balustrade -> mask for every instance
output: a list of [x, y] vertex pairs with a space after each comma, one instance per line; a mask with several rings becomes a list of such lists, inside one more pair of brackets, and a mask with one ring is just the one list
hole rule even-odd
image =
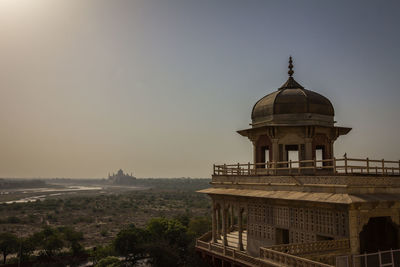
[[[280, 245], [276, 245], [268, 247], [268, 249], [286, 253], [294, 255], [301, 255], [331, 251], [341, 251], [350, 249], [350, 244], [349, 239], [342, 239], [340, 240], [331, 240], [321, 241], [302, 243], [290, 244]], [[265, 248], [260, 248], [263, 249]]]
[[[209, 251], [221, 256], [232, 259], [234, 261], [241, 262], [247, 265], [252, 266], [292, 266], [315, 267], [333, 267], [333, 266], [303, 258], [269, 248], [260, 248], [260, 258], [253, 257], [243, 252], [230, 247], [224, 246], [217, 244], [204, 241], [198, 239], [196, 242], [196, 246], [198, 249], [205, 250]], [[343, 247], [345, 242], [337, 242], [337, 247]], [[210, 232], [202, 236], [201, 239], [205, 239], [204, 237], [208, 236], [211, 238]], [[275, 249], [285, 249], [284, 246], [274, 246]], [[329, 245], [325, 245], [325, 247], [330, 247]]]
[[237, 176], [246, 175], [300, 175], [321, 174], [327, 175], [330, 174], [338, 175], [343, 174], [367, 174], [391, 176], [391, 175], [400, 176], [400, 161], [376, 160], [372, 160], [368, 158], [364, 159], [349, 158], [345, 157], [343, 158], [335, 159], [311, 160], [287, 161], [275, 162], [257, 163], [253, 164], [249, 163], [243, 164], [233, 164], [213, 165], [213, 175], [233, 175]]
[[260, 248], [260, 255], [261, 259], [272, 261], [275, 263], [277, 263], [281, 266], [292, 266], [313, 267], [332, 267], [334, 266], [314, 261], [296, 256], [285, 253], [270, 249], [264, 248]]

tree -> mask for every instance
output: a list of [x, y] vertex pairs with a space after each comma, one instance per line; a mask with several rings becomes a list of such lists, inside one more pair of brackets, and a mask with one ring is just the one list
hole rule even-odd
[[152, 218], [147, 225], [147, 229], [151, 237], [151, 242], [148, 246], [148, 250], [153, 266], [171, 266], [172, 262], [176, 266], [184, 265], [186, 258], [188, 246], [190, 239], [186, 232], [187, 228], [183, 226], [180, 222], [174, 219], [170, 220], [163, 218]]
[[190, 220], [188, 228], [188, 233], [194, 237], [198, 237], [210, 230], [210, 224], [211, 224], [209, 219], [205, 217], [195, 217]]
[[83, 240], [83, 233], [81, 232], [75, 231], [73, 228], [69, 227], [58, 227], [57, 230], [63, 235], [63, 239], [68, 242], [71, 251], [73, 255], [78, 255], [83, 252], [84, 248], [83, 247], [79, 242], [79, 241]]
[[194, 251], [194, 239], [197, 234], [207, 231], [210, 224], [208, 218], [196, 218], [188, 221], [189, 228], [184, 226], [181, 221], [185, 222], [186, 218], [177, 219], [157, 218], [153, 218], [147, 224], [145, 229], [137, 228], [132, 224], [127, 228], [119, 232], [114, 242], [114, 248], [120, 256], [125, 256], [126, 260], [134, 264], [141, 259], [147, 259], [149, 264], [154, 267], [181, 266], [195, 266], [193, 267], [207, 266], [196, 255]]
[[186, 229], [179, 221], [174, 219], [170, 220], [163, 218], [154, 218], [149, 221], [147, 225], [147, 229], [151, 236], [153, 240], [158, 240], [163, 239], [171, 245], [185, 246], [187, 242]]
[[154, 241], [148, 245], [147, 251], [150, 257], [150, 261], [148, 262], [152, 265], [150, 266], [159, 267], [180, 266], [184, 266], [182, 258], [179, 252], [176, 247], [172, 246], [171, 246], [166, 242], [162, 240], [158, 242]]
[[1, 233], [0, 236], [0, 251], [2, 252], [3, 256], [3, 264], [7, 263], [6, 262], [6, 257], [11, 253], [15, 253], [17, 252], [19, 248], [19, 244], [17, 236], [13, 235], [15, 234], [7, 233]]
[[114, 244], [108, 244], [110, 245], [94, 247], [92, 251], [91, 250], [91, 255], [94, 263], [96, 263], [105, 258], [109, 256], [115, 256], [117, 255], [115, 251]]
[[149, 233], [145, 230], [137, 228], [132, 224], [126, 229], [124, 229], [119, 232], [114, 242], [114, 248], [120, 255], [125, 256], [126, 260], [131, 262], [132, 264], [136, 263], [140, 259], [145, 258], [145, 251], [144, 246], [148, 239], [147, 237]]
[[19, 241], [21, 242], [20, 247], [18, 254], [18, 257], [23, 261], [27, 259], [33, 253], [37, 246], [36, 240], [31, 236], [28, 237], [24, 238], [23, 238]]
[[59, 231], [57, 229], [46, 226], [46, 228], [45, 226], [41, 232], [39, 232], [35, 233], [32, 238], [39, 244], [44, 251], [47, 256], [52, 256], [54, 255], [64, 247], [64, 242], [63, 237]]
[[183, 213], [185, 214], [181, 214], [176, 217], [176, 218], [183, 226], [188, 227], [190, 221], [190, 217], [188, 213]]
[[45, 251], [48, 256], [52, 256], [54, 255], [61, 250], [64, 246], [64, 242], [61, 237], [61, 236], [57, 234], [52, 234], [54, 235], [49, 236], [44, 240], [43, 247]]

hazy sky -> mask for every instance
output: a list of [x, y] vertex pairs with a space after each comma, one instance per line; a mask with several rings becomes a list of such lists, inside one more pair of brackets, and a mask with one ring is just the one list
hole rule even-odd
[[400, 159], [399, 146], [400, 118], [399, 47], [400, 1], [324, 1], [178, 0], [104, 0], [0, 0], [0, 177], [102, 177], [121, 168], [140, 177], [210, 177], [213, 163], [247, 162], [252, 160], [251, 142], [234, 131], [249, 127], [252, 106], [258, 99], [275, 90], [287, 80], [287, 62], [289, 54], [294, 57], [295, 77], [304, 87], [327, 96], [335, 106], [337, 125], [354, 128], [349, 135], [339, 138], [335, 147], [337, 156], [346, 154], [353, 157]]

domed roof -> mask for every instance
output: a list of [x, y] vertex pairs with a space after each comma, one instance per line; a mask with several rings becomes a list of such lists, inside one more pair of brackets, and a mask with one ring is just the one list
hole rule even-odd
[[289, 79], [276, 91], [263, 97], [254, 105], [251, 116], [253, 127], [264, 125], [300, 125], [298, 124], [307, 125], [333, 125], [334, 109], [332, 103], [325, 97], [315, 92], [306, 89], [293, 79], [292, 60], [290, 56], [289, 65]]

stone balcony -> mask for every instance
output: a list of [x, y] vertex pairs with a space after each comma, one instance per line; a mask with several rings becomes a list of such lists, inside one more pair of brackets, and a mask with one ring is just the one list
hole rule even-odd
[[[200, 191], [204, 193], [245, 196], [249, 197], [280, 198], [291, 200], [299, 200], [314, 201], [318, 198], [324, 202], [347, 204], [375, 200], [391, 201], [395, 194], [400, 194], [400, 162], [395, 161], [344, 158], [319, 161], [313, 161], [310, 167], [310, 161], [267, 163], [259, 168], [258, 164], [247, 164], [215, 165], [211, 183], [212, 188]], [[287, 167], [282, 167], [285, 163]]]
[[[349, 251], [350, 245], [348, 239], [342, 240], [321, 241], [298, 244], [293, 244], [279, 245], [268, 247], [260, 247], [260, 257], [254, 257], [249, 255], [244, 251], [237, 250], [237, 233], [231, 232], [228, 236], [228, 244], [224, 246], [222, 241], [223, 237], [221, 236], [216, 243], [211, 240], [211, 232], [208, 232], [196, 241], [196, 249], [205, 257], [211, 257], [215, 264], [215, 256], [223, 261], [228, 262], [234, 265], [239, 264], [242, 266], [262, 266], [267, 267], [290, 266], [319, 267], [333, 267], [335, 263], [335, 257], [339, 255], [346, 255]], [[243, 239], [246, 240], [245, 233]], [[329, 262], [329, 264], [321, 262]]]

